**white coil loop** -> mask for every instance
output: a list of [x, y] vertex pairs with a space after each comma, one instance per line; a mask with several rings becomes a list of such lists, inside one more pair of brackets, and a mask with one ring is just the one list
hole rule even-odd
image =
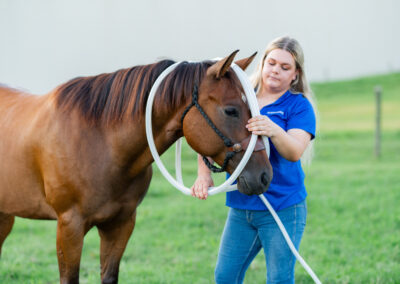
[[[181, 165], [181, 137], [176, 143], [176, 153], [175, 157], [176, 175], [176, 180], [171, 176], [163, 164], [155, 146], [152, 130], [152, 108], [155, 94], [161, 82], [181, 62], [177, 62], [166, 69], [157, 79], [151, 89], [147, 103], [145, 116], [146, 122], [146, 134], [150, 150], [156, 163], [164, 177], [175, 187], [183, 193], [190, 196], [192, 191], [183, 184]], [[210, 187], [208, 194], [213, 195], [222, 192], [232, 191], [237, 189], [237, 186], [232, 184], [237, 178], [247, 163], [255, 147], [257, 136], [252, 134], [248, 147], [240, 163], [230, 177], [221, 185], [217, 187]], [[280, 229], [290, 249], [297, 259], [317, 284], [321, 283], [316, 275], [296, 250], [281, 221], [276, 213], [264, 195], [258, 195], [271, 213]], [[240, 67], [233, 63], [231, 67], [234, 71], [239, 79], [243, 87], [252, 116], [260, 115], [258, 104], [253, 88], [245, 73]], [[268, 138], [264, 136], [262, 138], [269, 158], [270, 153], [270, 148]]]

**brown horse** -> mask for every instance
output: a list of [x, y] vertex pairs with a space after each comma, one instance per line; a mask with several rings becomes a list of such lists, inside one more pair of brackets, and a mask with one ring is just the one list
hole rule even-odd
[[[57, 252], [61, 283], [78, 283], [81, 254], [84, 236], [93, 226], [97, 227], [101, 240], [101, 283], [117, 283], [120, 260], [135, 224], [136, 209], [146, 194], [152, 175], [152, 157], [146, 140], [144, 114], [147, 98], [152, 85], [156, 79], [173, 61], [165, 60], [154, 64], [124, 69], [112, 73], [89, 77], [79, 77], [61, 85], [47, 95], [35, 96], [5, 87], [0, 87], [0, 247], [12, 229], [15, 216], [36, 219], [57, 219]], [[153, 108], [153, 130], [156, 147], [161, 154], [180, 137], [185, 136], [190, 146], [202, 155], [209, 156], [218, 164], [222, 165], [228, 149], [196, 108], [185, 110], [192, 100], [192, 91], [198, 84], [198, 103], [210, 119], [223, 134], [235, 143], [245, 140], [251, 134], [244, 128], [251, 114], [242, 98], [242, 87], [230, 66], [235, 56], [235, 52], [220, 61], [207, 61], [196, 63], [183, 62], [165, 78], [156, 95]], [[266, 190], [272, 177], [272, 170], [264, 150], [254, 153], [239, 178], [239, 190], [246, 194], [260, 194]], [[228, 162], [226, 170], [232, 173], [243, 155], [243, 151], [238, 153]], [[253, 56], [235, 62], [244, 70], [252, 60]]]

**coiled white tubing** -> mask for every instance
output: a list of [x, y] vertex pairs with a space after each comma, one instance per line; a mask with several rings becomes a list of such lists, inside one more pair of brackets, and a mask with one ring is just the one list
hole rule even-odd
[[[171, 176], [162, 162], [155, 146], [152, 129], [152, 108], [156, 92], [163, 79], [182, 62], [177, 62], [166, 69], [157, 79], [153, 85], [149, 95], [146, 107], [145, 119], [146, 125], [146, 135], [151, 153], [159, 169], [166, 179], [176, 188], [186, 195], [191, 195], [191, 190], [183, 184], [181, 165], [181, 138], [177, 140], [176, 145], [175, 163], [176, 171], [176, 180]], [[214, 195], [221, 192], [226, 192], [236, 190], [237, 186], [232, 184], [237, 178], [247, 163], [254, 149], [257, 139], [257, 135], [252, 134], [248, 147], [241, 161], [230, 177], [224, 183], [217, 187], [210, 187], [207, 195]], [[290, 249], [297, 259], [317, 284], [321, 283], [316, 275], [296, 250], [284, 226], [273, 208], [263, 194], [258, 195], [268, 209], [275, 220], [283, 235]], [[250, 110], [253, 117], [261, 114], [260, 113], [258, 104], [254, 90], [245, 72], [236, 64], [232, 63], [232, 67], [243, 87]], [[270, 148], [268, 138], [262, 135], [263, 142], [268, 156], [270, 155]]]
[[[156, 80], [150, 92], [146, 107], [146, 134], [150, 150], [156, 163], [164, 177], [174, 186], [183, 193], [187, 195], [191, 195], [191, 190], [183, 185], [182, 179], [180, 162], [180, 150], [177, 150], [179, 157], [176, 161], [178, 181], [171, 176], [164, 166], [156, 149], [154, 142], [152, 130], [152, 107], [155, 95], [158, 88], [163, 79], [182, 62], [177, 62], [166, 69]], [[221, 185], [217, 187], [210, 187], [208, 194], [210, 195], [214, 195], [221, 192], [236, 190], [236, 186], [231, 185], [237, 178], [247, 163], [254, 149], [258, 135], [251, 135], [249, 145], [240, 163], [230, 177]], [[232, 65], [235, 71], [241, 81], [246, 94], [246, 96], [250, 106], [250, 110], [253, 116], [260, 114], [254, 91], [247, 80], [243, 79], [245, 74], [237, 65]], [[269, 145], [267, 137], [263, 142], [266, 143], [268, 151], [269, 151]], [[177, 145], [178, 145], [180, 149], [181, 143], [179, 138]]]

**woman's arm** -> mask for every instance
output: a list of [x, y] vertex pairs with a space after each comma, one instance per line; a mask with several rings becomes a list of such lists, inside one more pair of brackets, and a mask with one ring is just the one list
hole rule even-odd
[[[193, 196], [203, 200], [207, 199], [208, 195], [208, 189], [210, 186], [214, 186], [214, 184], [211, 176], [211, 172], [204, 162], [201, 155], [198, 155], [198, 175], [196, 180], [193, 186], [191, 187], [192, 195]], [[212, 159], [208, 157], [208, 160], [212, 163], [213, 163]]]
[[301, 129], [291, 129], [286, 132], [279, 126], [272, 121], [266, 116], [261, 115], [252, 118], [249, 120], [247, 126], [248, 130], [257, 135], [263, 135], [269, 137], [277, 150], [281, 156], [290, 161], [294, 162], [299, 160], [307, 147], [311, 139], [311, 134]]

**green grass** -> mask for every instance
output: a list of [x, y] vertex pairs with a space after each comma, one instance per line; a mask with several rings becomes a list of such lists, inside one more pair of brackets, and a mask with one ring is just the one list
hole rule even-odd
[[[309, 193], [307, 226], [301, 246], [300, 253], [324, 283], [400, 283], [400, 73], [340, 82], [314, 84], [313, 89], [317, 97], [321, 120], [316, 145], [316, 156], [312, 165], [306, 169], [306, 183]], [[121, 263], [120, 272], [120, 283], [212, 283], [220, 236], [224, 225], [227, 209], [224, 205], [224, 194], [210, 197], [206, 202], [185, 196], [172, 187], [156, 170], [147, 196], [138, 209], [137, 224]], [[0, 264], [0, 283], [58, 283], [58, 274], [55, 243], [56, 222], [48, 221], [31, 221], [17, 218], [13, 231], [5, 243]], [[99, 283], [99, 238], [96, 230], [92, 230], [86, 235], [81, 265], [81, 283]], [[383, 88], [382, 155], [380, 159], [374, 158], [374, 103], [373, 88], [379, 83]], [[246, 275], [245, 283], [265, 283], [265, 264], [261, 252], [252, 263]], [[191, 185], [195, 178], [196, 169], [195, 156], [186, 146], [183, 150], [183, 173], [186, 185]], [[296, 283], [312, 283], [311, 279], [298, 263], [296, 269]], [[173, 158], [173, 150], [162, 156], [165, 161]], [[220, 184], [224, 177], [220, 175], [215, 177]]]

